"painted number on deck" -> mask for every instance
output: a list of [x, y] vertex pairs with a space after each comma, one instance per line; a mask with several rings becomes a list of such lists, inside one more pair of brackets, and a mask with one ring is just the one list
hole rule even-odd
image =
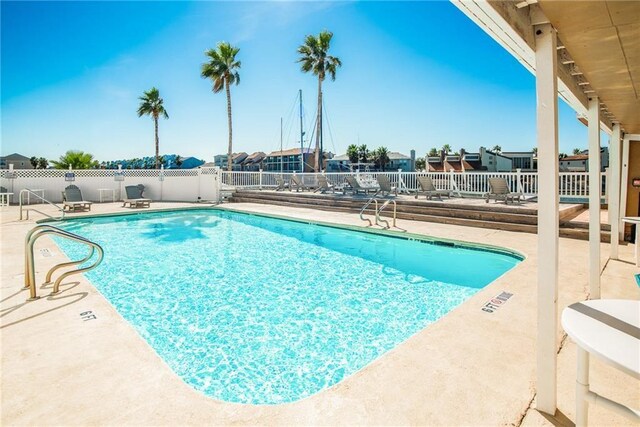
[[494, 312], [501, 306], [510, 298], [514, 295], [507, 292], [503, 292], [490, 300], [482, 307], [482, 311], [490, 313]]
[[82, 320], [85, 321], [97, 319], [96, 315], [91, 311], [81, 312], [80, 315]]

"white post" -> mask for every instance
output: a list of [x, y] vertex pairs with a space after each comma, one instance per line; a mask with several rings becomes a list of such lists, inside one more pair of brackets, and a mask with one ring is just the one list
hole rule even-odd
[[608, 168], [604, 168], [605, 185], [604, 196], [604, 203], [608, 205], [609, 199], [610, 187], [609, 189], [610, 184], [611, 174], [610, 167], [606, 167]]
[[[620, 212], [619, 210], [620, 217], [626, 216], [626, 203], [627, 199], [628, 177], [628, 171], [630, 143], [630, 139], [629, 135], [625, 135], [623, 141], [621, 179], [620, 204]], [[625, 224], [620, 221], [620, 237], [622, 241], [624, 238]]]
[[538, 410], [553, 415], [557, 407], [557, 325], [559, 217], [559, 205], [558, 184], [559, 178], [558, 145], [557, 58], [557, 34], [551, 24], [544, 24], [535, 27], [536, 56], [537, 136], [539, 181], [538, 208], [538, 283], [537, 312], [537, 391], [536, 406]]
[[263, 171], [260, 167], [259, 172], [259, 190], [262, 190], [263, 175], [262, 174]]
[[613, 123], [612, 133], [610, 141], [609, 160], [609, 175], [607, 178], [609, 192], [608, 205], [608, 219], [611, 229], [610, 259], [618, 259], [619, 241], [619, 223], [621, 215], [619, 210], [620, 198], [620, 143], [621, 129], [619, 123]]
[[589, 98], [587, 115], [588, 119], [589, 160], [588, 158], [589, 174], [589, 277], [590, 299], [600, 299], [600, 251], [601, 229], [600, 222], [601, 190], [600, 143], [600, 105], [598, 96], [593, 96]]
[[522, 169], [518, 168], [516, 170], [516, 176], [517, 182], [516, 191], [521, 194], [524, 194], [523, 188], [521, 180], [521, 170]]
[[[202, 172], [202, 168], [198, 166], [197, 171], [197, 202], [201, 202], [202, 199], [201, 194], [201, 186]], [[219, 191], [218, 194], [214, 199], [218, 199]]]
[[576, 389], [576, 427], [586, 427], [588, 423], [588, 405], [587, 396], [589, 392], [589, 353], [585, 350], [578, 346], [577, 347], [577, 366]]

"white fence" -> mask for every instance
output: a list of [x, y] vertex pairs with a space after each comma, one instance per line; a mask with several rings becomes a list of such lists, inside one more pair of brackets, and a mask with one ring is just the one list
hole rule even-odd
[[[30, 169], [0, 170], [0, 184], [3, 192], [14, 193], [10, 199], [12, 203], [18, 203], [18, 195], [22, 189], [39, 190], [47, 200], [57, 203], [62, 202], [62, 191], [69, 185], [77, 185], [82, 192], [83, 198], [89, 201], [109, 200], [114, 196], [115, 200], [121, 200], [125, 194], [125, 186], [141, 184], [145, 186], [144, 196], [156, 201], [176, 201], [187, 202], [220, 200], [220, 172], [218, 168], [196, 168], [198, 169], [158, 170], [68, 170]], [[30, 200], [33, 204], [35, 200], [32, 196]], [[117, 177], [119, 171], [123, 174]]]
[[[378, 174], [386, 174], [392, 183], [410, 191], [418, 189], [417, 176], [430, 176], [438, 189], [448, 189], [462, 194], [477, 195], [485, 194], [489, 189], [488, 178], [495, 177], [505, 178], [509, 184], [511, 191], [520, 191], [527, 196], [536, 196], [538, 192], [538, 172], [532, 172], [421, 172], [410, 172], [395, 171], [391, 172], [342, 173], [330, 172], [324, 173], [330, 183], [337, 185], [344, 183], [347, 175], [366, 176], [374, 180]], [[286, 182], [290, 182], [290, 177], [294, 174], [302, 178], [305, 184], [312, 187], [317, 185], [317, 173], [286, 173], [257, 171], [253, 172], [233, 171], [234, 172], [222, 171], [222, 183], [236, 188], [259, 189], [276, 188], [276, 177], [282, 176]], [[589, 194], [589, 181], [588, 172], [559, 172], [559, 196], [565, 199], [587, 199]], [[602, 197], [606, 197], [607, 188], [606, 184], [607, 172], [602, 172], [600, 187]]]

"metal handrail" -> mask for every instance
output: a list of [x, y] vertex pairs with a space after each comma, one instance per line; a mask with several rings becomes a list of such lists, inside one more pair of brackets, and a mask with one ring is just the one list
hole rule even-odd
[[61, 268], [81, 264], [88, 261], [94, 254], [96, 250], [98, 253], [98, 258], [92, 265], [65, 272], [58, 277], [55, 282], [51, 294], [55, 294], [59, 292], [59, 287], [62, 280], [71, 275], [88, 271], [97, 267], [102, 261], [104, 257], [104, 250], [99, 244], [70, 232], [53, 226], [44, 224], [35, 227], [27, 233], [25, 240], [25, 288], [29, 288], [30, 294], [28, 301], [34, 300], [38, 298], [36, 292], [36, 283], [33, 246], [38, 238], [44, 235], [53, 234], [88, 245], [91, 249], [88, 255], [84, 259], [57, 264], [49, 270], [46, 276], [46, 283], [50, 283], [54, 272]]
[[370, 219], [366, 218], [364, 218], [363, 214], [366, 209], [372, 202], [375, 203], [375, 212], [377, 212], [378, 208], [378, 203], [376, 197], [377, 193], [376, 193], [368, 200], [362, 208], [359, 214], [360, 219], [364, 221], [368, 221], [369, 225], [373, 225], [373, 224]]
[[397, 205], [395, 200], [393, 199], [389, 199], [384, 202], [380, 208], [381, 209], [377, 209], [377, 203], [376, 206], [376, 216], [375, 214], [376, 225], [379, 225], [379, 222], [383, 222], [386, 223], [386, 228], [390, 228], [389, 226], [389, 222], [380, 218], [380, 213], [391, 203], [393, 203], [394, 208], [393, 213], [393, 225], [394, 229], [396, 227]]
[[33, 195], [34, 196], [59, 210], [61, 213], [60, 217], [54, 217], [48, 214], [38, 210], [34, 208], [29, 208], [25, 209], [26, 213], [26, 220], [29, 220], [29, 211], [33, 210], [47, 217], [51, 218], [55, 220], [63, 220], [65, 213], [64, 209], [41, 196], [29, 189], [22, 189], [19, 194], [20, 218], [18, 219], [23, 220], [23, 194], [29, 194], [29, 196]]

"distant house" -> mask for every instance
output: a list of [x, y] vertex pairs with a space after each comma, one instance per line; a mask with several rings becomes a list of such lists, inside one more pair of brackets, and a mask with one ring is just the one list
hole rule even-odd
[[[415, 171], [415, 150], [411, 150], [411, 157], [398, 152], [388, 152], [389, 161], [385, 166], [385, 171], [396, 171], [400, 169], [411, 172]], [[338, 155], [326, 161], [326, 170], [330, 172], [347, 172], [351, 170], [353, 166], [346, 153], [341, 155]], [[373, 162], [365, 165], [370, 165], [371, 170], [375, 169]]]
[[458, 153], [448, 154], [441, 150], [438, 156], [428, 156], [426, 164], [427, 166], [427, 171], [434, 172], [450, 172], [448, 171], [463, 172], [480, 171], [485, 170], [482, 165], [480, 153], [468, 153], [462, 148], [459, 155]]
[[494, 172], [508, 172], [512, 171], [513, 167], [513, 163], [512, 159], [500, 153], [494, 152], [488, 150], [484, 147], [480, 147], [479, 151], [481, 162], [483, 167], [486, 167], [485, 171]]
[[[232, 171], [242, 171], [242, 163], [248, 156], [247, 152], [241, 152], [237, 153], [232, 153]], [[214, 156], [214, 162], [215, 166], [219, 167], [224, 170], [227, 170], [228, 168], [227, 162], [228, 156], [227, 154], [220, 154]]]
[[[559, 168], [561, 172], [589, 172], [589, 150], [584, 150], [579, 154], [565, 157], [559, 160]], [[609, 165], [609, 154], [608, 147], [601, 147], [600, 151], [601, 159], [601, 172], [604, 172]]]
[[[181, 169], [193, 169], [202, 166], [204, 163], [204, 161], [200, 159], [193, 157], [187, 157], [182, 159], [182, 164], [178, 167]], [[175, 162], [171, 164], [171, 168], [175, 168], [174, 167]]]
[[263, 163], [263, 170], [268, 171], [278, 171], [291, 172], [295, 171], [300, 172], [313, 172], [314, 160], [314, 150], [309, 148], [305, 148], [302, 150], [299, 148], [294, 148], [280, 151], [274, 151], [268, 154]]
[[502, 156], [510, 158], [512, 161], [512, 170], [520, 169], [523, 171], [537, 171], [537, 157], [532, 150], [526, 152], [504, 152], [500, 153]]
[[14, 153], [7, 156], [0, 157], [0, 169], [9, 169], [9, 165], [13, 165], [13, 169], [34, 169], [28, 157], [21, 155], [17, 153]]
[[267, 155], [263, 152], [255, 152], [243, 159], [242, 166], [243, 170], [248, 171], [258, 171], [263, 169], [263, 162]]

